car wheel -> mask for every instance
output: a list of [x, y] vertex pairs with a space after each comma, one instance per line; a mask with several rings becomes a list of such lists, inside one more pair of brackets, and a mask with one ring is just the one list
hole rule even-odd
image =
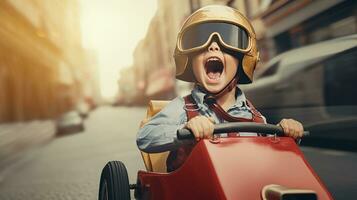
[[103, 168], [100, 180], [99, 192], [99, 196], [98, 199], [101, 200], [130, 200], [130, 192], [129, 181], [127, 171], [125, 166], [122, 162], [118, 161], [112, 161], [107, 163], [105, 167]]

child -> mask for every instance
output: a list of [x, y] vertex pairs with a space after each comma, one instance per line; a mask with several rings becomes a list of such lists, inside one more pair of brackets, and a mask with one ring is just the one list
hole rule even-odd
[[[158, 152], [171, 151], [167, 161], [167, 171], [172, 171], [181, 166], [194, 146], [195, 141], [183, 141], [177, 140], [176, 133], [178, 129], [187, 128], [192, 131], [197, 141], [206, 138], [212, 138], [214, 123], [230, 122], [235, 121], [265, 123], [265, 119], [245, 97], [244, 93], [238, 88], [237, 84], [251, 83], [255, 67], [259, 57], [257, 50], [255, 34], [253, 28], [247, 19], [235, 9], [224, 6], [207, 6], [198, 10], [188, 17], [179, 32], [175, 51], [176, 77], [181, 80], [196, 83], [190, 95], [183, 98], [177, 97], [172, 101], [160, 112], [156, 115], [143, 127], [139, 131], [137, 138], [137, 144], [140, 150], [151, 153]], [[283, 119], [279, 124], [284, 130], [285, 135], [295, 138], [301, 137], [304, 131], [301, 123], [291, 119]]]

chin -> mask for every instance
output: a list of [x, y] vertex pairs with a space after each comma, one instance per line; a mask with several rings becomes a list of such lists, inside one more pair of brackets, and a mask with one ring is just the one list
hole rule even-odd
[[223, 87], [220, 85], [206, 85], [205, 88], [208, 92], [213, 93], [217, 93], [221, 91], [224, 87]]

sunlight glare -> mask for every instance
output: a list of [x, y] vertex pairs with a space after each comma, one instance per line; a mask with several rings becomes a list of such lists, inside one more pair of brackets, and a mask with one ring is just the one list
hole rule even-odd
[[81, 17], [82, 39], [84, 48], [93, 49], [97, 52], [101, 93], [104, 98], [114, 97], [117, 92], [118, 88], [117, 82], [119, 77], [119, 69], [130, 66], [133, 61], [132, 55], [135, 48], [140, 39], [144, 38], [151, 19], [154, 15], [157, 8], [157, 4], [156, 0], [138, 0], [132, 1], [104, 0], [80, 0], [81, 10]]

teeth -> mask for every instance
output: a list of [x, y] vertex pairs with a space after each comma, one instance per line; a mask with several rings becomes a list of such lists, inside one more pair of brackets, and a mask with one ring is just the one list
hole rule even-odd
[[206, 60], [208, 61], [205, 62], [214, 61], [219, 61], [221, 60], [215, 57], [213, 57]]

